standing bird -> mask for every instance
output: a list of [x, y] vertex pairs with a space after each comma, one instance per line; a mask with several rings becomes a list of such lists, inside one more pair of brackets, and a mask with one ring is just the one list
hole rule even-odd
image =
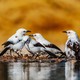
[[11, 44], [15, 44], [22, 40], [23, 36], [26, 36], [24, 35], [28, 32], [32, 32], [23, 28], [21, 28], [17, 30], [16, 33], [11, 36], [7, 41], [2, 44], [4, 47], [5, 47]]
[[23, 36], [23, 39], [17, 43], [15, 44], [11, 44], [5, 47], [4, 49], [0, 54], [1, 57], [6, 51], [10, 49], [11, 50], [15, 52], [15, 54], [16, 52], [19, 57], [18, 51], [21, 51], [25, 44], [28, 38], [28, 36]]
[[65, 52], [67, 57], [69, 58], [74, 57], [78, 60], [80, 57], [80, 42], [78, 36], [75, 31], [71, 30], [67, 30], [69, 31], [62, 31], [67, 34], [68, 38], [67, 42], [66, 40], [65, 48]]
[[[21, 28], [17, 30], [16, 33], [11, 36], [7, 41], [2, 44], [6, 50], [8, 47], [8, 46], [12, 44], [12, 45], [16, 44], [22, 40], [23, 39], [23, 35], [24, 37], [27, 32], [32, 32], [23, 28]], [[10, 49], [10, 55], [11, 53], [12, 49], [11, 51]], [[4, 50], [3, 50], [4, 52], [6, 51]]]
[[60, 53], [61, 55], [65, 55], [64, 54], [61, 50], [60, 48], [59, 48], [55, 45], [46, 40], [40, 33], [36, 33], [32, 35], [35, 40], [41, 44], [46, 48], [46, 51], [49, 51], [51, 56], [50, 57], [54, 54], [56, 55], [56, 54]]
[[[40, 53], [44, 53], [47, 52], [48, 54], [52, 54], [53, 56], [57, 58], [57, 56], [56, 55], [51, 53], [52, 52], [47, 51], [45, 47], [40, 43], [36, 41], [28, 36], [28, 38], [26, 42], [25, 47], [33, 56], [37, 54], [37, 57]], [[32, 36], [31, 34], [30, 36]]]

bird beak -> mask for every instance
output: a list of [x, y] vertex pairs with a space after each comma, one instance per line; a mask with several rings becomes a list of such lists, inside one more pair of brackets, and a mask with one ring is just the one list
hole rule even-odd
[[22, 34], [25, 36], [28, 32], [32, 32], [29, 30], [24, 31], [27, 33]]
[[33, 37], [33, 35], [28, 35], [31, 37]]
[[32, 32], [29, 30], [25, 31], [28, 32]]
[[67, 31], [63, 31], [63, 33], [67, 33]]

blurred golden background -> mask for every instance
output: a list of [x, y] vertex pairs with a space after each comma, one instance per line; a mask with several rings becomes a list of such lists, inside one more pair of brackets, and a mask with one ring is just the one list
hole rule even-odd
[[55, 44], [62, 49], [63, 49], [63, 47], [67, 38], [66, 34], [63, 34], [62, 31], [65, 30], [71, 29], [75, 30], [78, 34], [80, 36], [80, 6], [80, 0], [0, 0], [0, 46], [1, 48], [1, 44], [8, 39], [11, 35], [15, 33], [16, 30], [22, 27], [32, 31], [32, 33], [40, 32], [44, 37], [50, 41]]

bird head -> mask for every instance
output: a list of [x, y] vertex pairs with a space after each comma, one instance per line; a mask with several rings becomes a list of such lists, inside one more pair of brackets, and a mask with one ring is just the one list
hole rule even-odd
[[72, 30], [66, 30], [68, 31], [63, 31], [63, 33], [66, 33], [68, 37], [73, 37], [77, 36], [76, 32]]
[[16, 33], [23, 36], [24, 34], [25, 36], [27, 32], [32, 32], [29, 30], [27, 30], [23, 28], [21, 28], [17, 30]]
[[43, 36], [39, 33], [34, 33], [36, 34], [28, 35], [30, 36], [37, 40], [38, 39], [39, 39]]

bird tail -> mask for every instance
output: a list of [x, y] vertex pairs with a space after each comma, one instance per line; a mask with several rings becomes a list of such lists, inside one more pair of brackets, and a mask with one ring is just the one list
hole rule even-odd
[[10, 47], [7, 47], [5, 48], [4, 49], [0, 54], [1, 57]]
[[58, 56], [51, 52], [47, 50], [44, 51], [47, 52], [51, 57], [58, 58]]

